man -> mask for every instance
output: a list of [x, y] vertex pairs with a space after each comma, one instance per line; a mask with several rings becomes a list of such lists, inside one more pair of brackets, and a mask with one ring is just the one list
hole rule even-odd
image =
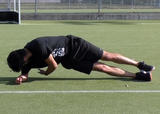
[[[68, 69], [73, 69], [77, 71], [79, 71], [83, 73], [90, 74], [92, 70], [93, 71], [97, 71], [101, 72], [106, 73], [113, 76], [130, 77], [135, 79], [137, 80], [150, 81], [152, 80], [152, 76], [151, 71], [155, 69], [155, 67], [148, 65], [143, 62], [139, 62], [135, 61], [116, 53], [112, 53], [105, 51], [82, 39], [78, 37], [70, 35], [66, 36], [41, 37], [36, 39], [35, 39], [30, 42], [22, 49], [17, 50], [10, 53], [7, 59], [9, 67], [14, 71], [16, 72], [20, 72], [21, 70], [21, 75], [16, 79], [16, 83], [19, 84], [28, 79], [28, 75], [29, 71], [33, 68], [38, 68], [49, 67], [45, 70], [43, 70], [39, 69], [39, 73], [43, 75], [48, 75], [54, 71], [58, 66], [59, 62], [64, 67]], [[98, 60], [106, 61], [110, 61], [121, 64], [125, 64], [134, 66], [140, 69], [141, 71], [137, 73], [133, 73], [111, 66], [109, 66], [101, 62], [98, 62]]]

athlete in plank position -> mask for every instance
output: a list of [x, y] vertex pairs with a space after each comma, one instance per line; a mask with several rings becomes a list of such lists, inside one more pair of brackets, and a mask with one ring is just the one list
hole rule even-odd
[[[48, 75], [51, 73], [57, 68], [59, 63], [61, 63], [65, 68], [69, 69], [73, 69], [84, 73], [89, 74], [93, 71], [97, 71], [101, 72], [106, 73], [113, 76], [128, 77], [130, 77], [137, 80], [150, 81], [152, 80], [152, 76], [151, 72], [155, 67], [148, 65], [143, 62], [138, 62], [134, 60], [128, 58], [116, 53], [111, 53], [103, 50], [86, 41], [81, 38], [75, 36], [69, 35], [67, 36], [60, 36], [42, 37], [35, 39], [28, 43], [27, 44], [23, 49], [16, 50], [10, 53], [7, 59], [9, 67], [14, 71], [16, 72], [20, 72], [21, 70], [21, 75], [17, 77], [16, 82], [19, 85], [22, 81], [26, 81], [28, 79], [28, 75], [29, 71], [33, 68], [39, 68], [48, 67], [46, 71], [39, 69], [39, 73], [44, 75]], [[141, 71], [136, 73], [132, 73], [113, 66], [109, 66], [101, 62], [98, 62], [98, 60], [109, 61], [115, 62], [115, 63], [131, 65], [136, 67], [140, 69]]]

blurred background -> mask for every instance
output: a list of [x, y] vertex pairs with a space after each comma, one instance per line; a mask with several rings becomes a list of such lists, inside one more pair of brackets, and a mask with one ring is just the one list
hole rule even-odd
[[[44, 12], [48, 13], [52, 12], [59, 13], [68, 13], [81, 12], [79, 13], [86, 12], [110, 12], [115, 11], [112, 9], [122, 9], [120, 10], [114, 10], [117, 12], [121, 11], [126, 12], [128, 11], [126, 10], [133, 11], [139, 11], [135, 9], [141, 9], [142, 12], [146, 10], [143, 9], [151, 9], [146, 11], [157, 11], [157, 8], [159, 12], [160, 4], [160, 0], [21, 0], [21, 11], [27, 13], [44, 13]], [[8, 8], [9, 9], [13, 7], [13, 4], [11, 3], [15, 0], [0, 0], [0, 9]]]

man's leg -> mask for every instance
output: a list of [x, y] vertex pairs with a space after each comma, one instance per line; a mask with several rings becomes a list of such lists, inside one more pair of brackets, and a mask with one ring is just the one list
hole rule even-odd
[[134, 73], [128, 72], [119, 68], [113, 67], [114, 66], [109, 66], [103, 63], [98, 62], [93, 65], [93, 69], [94, 71], [98, 71], [101, 72], [106, 73], [113, 76], [127, 77], [131, 77], [135, 78], [136, 76], [136, 74]]
[[93, 66], [93, 70], [96, 71], [97, 71], [109, 74], [109, 75], [123, 77], [129, 77], [133, 78], [137, 80], [150, 81], [152, 80], [152, 74], [148, 72], [147, 73], [145, 72], [132, 73], [127, 71], [123, 70], [122, 69], [111, 66], [109, 66], [99, 62], [95, 63]]
[[141, 70], [148, 71], [146, 72], [151, 71], [152, 71], [156, 68], [154, 66], [145, 64], [144, 62], [138, 62], [129, 58], [128, 58], [116, 53], [112, 53], [105, 51], [103, 51], [103, 54], [101, 60], [110, 61], [121, 64], [125, 64], [132, 65], [137, 67]]
[[125, 64], [132, 65], [138, 67], [138, 63], [140, 63], [136, 61], [128, 58], [116, 53], [112, 53], [105, 51], [103, 51], [103, 54], [101, 60], [108, 61], [110, 61], [121, 64]]

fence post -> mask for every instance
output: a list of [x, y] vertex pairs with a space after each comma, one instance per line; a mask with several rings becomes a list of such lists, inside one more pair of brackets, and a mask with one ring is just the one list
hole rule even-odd
[[136, 8], [135, 7], [135, 1], [133, 0], [132, 1], [131, 5], [132, 3], [131, 8], [132, 9]]
[[125, 7], [124, 6], [124, 0], [121, 0], [121, 8]]
[[98, 0], [98, 13], [101, 13], [102, 5], [102, 0]]
[[35, 1], [35, 14], [37, 14], [37, 5], [38, 1], [36, 0]]
[[68, 3], [68, 7], [70, 10], [71, 6], [71, 1], [69, 0]]
[[8, 9], [10, 12], [11, 8], [11, 0], [8, 0]]
[[16, 7], [16, 0], [12, 1], [14, 2], [14, 10], [15, 12], [17, 8]]
[[110, 7], [111, 9], [112, 1], [112, 0], [110, 0]]

